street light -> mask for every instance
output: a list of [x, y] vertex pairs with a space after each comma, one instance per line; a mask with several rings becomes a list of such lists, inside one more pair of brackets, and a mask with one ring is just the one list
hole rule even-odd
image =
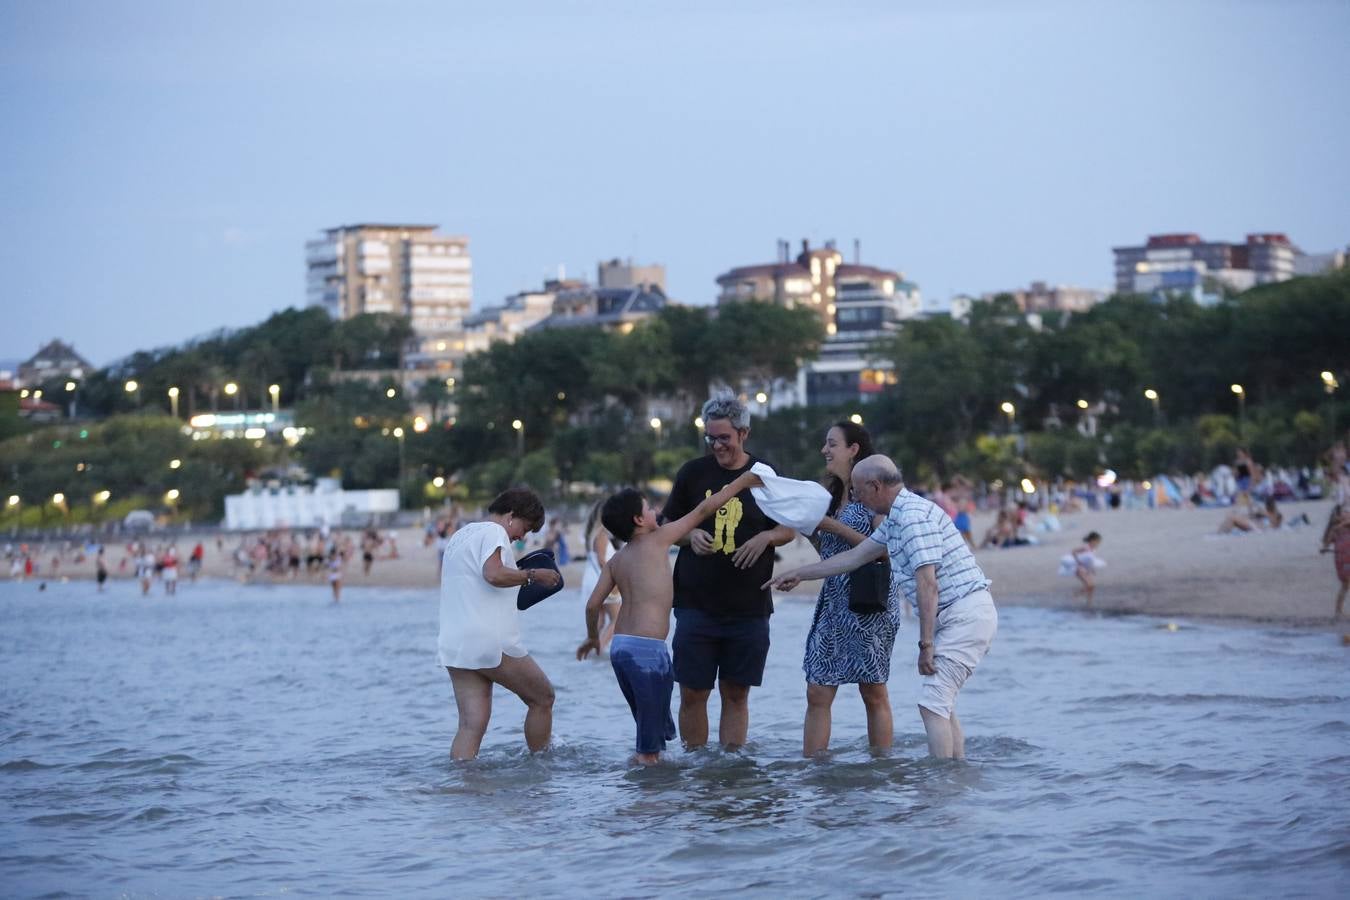
[[388, 399], [393, 399], [397, 396], [397, 392], [395, 388], [391, 387], [386, 390], [385, 394]]
[[1079, 399], [1076, 404], [1078, 408], [1082, 410], [1087, 410], [1089, 407], [1089, 402], [1085, 399]]
[[180, 393], [178, 386], [172, 386], [168, 388], [167, 393], [171, 403], [171, 413], [174, 418], [178, 418], [179, 414], [178, 400]]
[[1158, 392], [1151, 388], [1144, 390], [1144, 395], [1153, 405], [1155, 427], [1157, 426], [1160, 417], [1159, 396]]
[[759, 391], [761, 392], [757, 392], [755, 396], [756, 402], [762, 405], [768, 403], [768, 395], [763, 391]]
[[863, 419], [862, 415], [858, 413], [853, 413], [849, 418], [852, 423], [859, 425], [863, 425]]
[[1328, 400], [1330, 427], [1330, 431], [1334, 441], [1336, 435], [1336, 407], [1334, 399], [1334, 395], [1340, 385], [1338, 380], [1333, 372], [1323, 370], [1320, 375]]
[[1000, 410], [1008, 417], [1009, 423], [1008, 427], [1011, 433], [1014, 427], [1016, 410], [1014, 404], [1008, 401], [1003, 401], [1000, 406]]
[[405, 433], [403, 427], [399, 426], [392, 429], [392, 434], [398, 442], [399, 467], [398, 484], [399, 507], [401, 510], [402, 493], [405, 471]]
[[276, 413], [278, 411], [279, 403], [279, 398], [281, 387], [277, 384], [271, 384], [268, 388], [268, 392], [271, 398], [273, 412]]
[[77, 394], [76, 396], [77, 385], [75, 381], [71, 380], [65, 383], [65, 390], [69, 395], [68, 417], [73, 419], [76, 414]]
[[511, 426], [515, 431], [517, 436], [517, 456], [523, 456], [524, 428], [524, 424], [522, 420], [517, 418], [512, 421]]
[[169, 468], [175, 470], [179, 469], [182, 464], [181, 459], [175, 458], [170, 460], [169, 464]]
[[231, 381], [226, 383], [223, 388], [225, 395], [235, 398], [235, 406], [236, 410], [239, 409], [239, 389], [237, 383]]
[[126, 381], [124, 385], [124, 389], [126, 393], [134, 395], [136, 404], [138, 407], [140, 404], [140, 385], [136, 380], [132, 379]]
[[660, 445], [662, 436], [662, 420], [658, 417], [652, 417], [649, 423], [654, 432], [658, 446]]
[[1230, 386], [1230, 390], [1237, 396], [1239, 404], [1239, 411], [1238, 436], [1241, 441], [1243, 437], [1245, 418], [1245, 390], [1241, 384], [1234, 383]]

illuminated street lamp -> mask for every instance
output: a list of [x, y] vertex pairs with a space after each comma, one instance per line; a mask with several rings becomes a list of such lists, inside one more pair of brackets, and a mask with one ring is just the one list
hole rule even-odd
[[1014, 429], [1016, 410], [1014, 404], [1008, 401], [1005, 401], [1000, 404], [1000, 409], [1008, 418], [1008, 424], [1010, 433]]
[[74, 418], [76, 414], [77, 398], [76, 392], [78, 387], [76, 381], [70, 380], [65, 383], [65, 390], [69, 396], [68, 413], [68, 418]]
[[755, 396], [756, 402], [762, 405], [768, 403], [768, 396], [766, 392], [762, 391], [757, 392]]
[[649, 423], [654, 432], [658, 446], [660, 445], [662, 437], [662, 420], [658, 417], [652, 417]]
[[180, 468], [182, 464], [181, 459], [175, 458], [170, 460], [169, 465], [168, 463], [170, 469], [176, 470]]
[[1079, 399], [1076, 404], [1078, 408], [1082, 410], [1087, 410], [1089, 407], [1089, 402], [1085, 399]]
[[1334, 400], [1334, 395], [1340, 385], [1338, 380], [1333, 372], [1324, 370], [1319, 374], [1327, 395], [1330, 414], [1330, 431], [1334, 439], [1336, 433], [1336, 408]]
[[136, 405], [140, 406], [140, 385], [136, 380], [132, 379], [126, 381], [124, 385], [124, 389], [126, 393], [134, 395]]
[[271, 384], [268, 388], [268, 392], [271, 398], [273, 412], [276, 413], [278, 411], [279, 403], [279, 398], [281, 387], [277, 384]]
[[398, 442], [399, 468], [398, 480], [399, 500], [399, 506], [401, 509], [402, 497], [402, 493], [405, 471], [405, 430], [400, 426], [393, 428], [391, 434], [395, 437]]
[[523, 456], [524, 432], [524, 422], [520, 419], [514, 419], [510, 426], [515, 430], [517, 437], [517, 456]]
[[863, 425], [863, 419], [862, 415], [858, 413], [853, 413], [849, 418], [852, 423], [859, 425]]
[[1157, 425], [1160, 417], [1159, 396], [1158, 392], [1151, 388], [1144, 390], [1144, 395], [1153, 405], [1155, 427]]
[[1238, 425], [1239, 439], [1243, 437], [1245, 418], [1245, 388], [1240, 384], [1235, 383], [1230, 386], [1230, 390], [1237, 396], [1239, 404], [1239, 421]]
[[397, 396], [397, 392], [395, 388], [391, 387], [386, 390], [385, 394], [388, 399], [393, 399]]
[[168, 388], [167, 393], [171, 403], [171, 413], [174, 418], [178, 418], [179, 414], [179, 405], [178, 400], [180, 393], [178, 386], [172, 386]]
[[234, 398], [236, 411], [239, 409], [239, 389], [237, 383], [233, 382], [227, 382], [222, 389], [227, 396]]

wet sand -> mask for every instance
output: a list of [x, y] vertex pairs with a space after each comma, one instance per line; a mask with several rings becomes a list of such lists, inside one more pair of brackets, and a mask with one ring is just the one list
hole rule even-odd
[[[1084, 600], [1073, 595], [1077, 580], [1057, 575], [1059, 561], [1092, 529], [1105, 537], [1098, 555], [1108, 563], [1099, 576], [1093, 608], [1107, 612], [1242, 619], [1310, 626], [1329, 626], [1337, 584], [1330, 554], [1319, 554], [1319, 541], [1331, 504], [1321, 501], [1285, 504], [1281, 508], [1288, 519], [1306, 513], [1312, 524], [1301, 528], [1221, 536], [1216, 531], [1227, 511], [1219, 509], [1089, 511], [1061, 517], [1062, 531], [1037, 534], [1039, 545], [977, 551], [977, 558], [993, 582], [992, 590], [998, 604], [1058, 608], [1081, 608]], [[437, 584], [435, 548], [423, 544], [421, 528], [400, 529], [397, 559], [382, 551], [369, 576], [362, 574], [360, 558], [348, 564], [344, 581], [345, 586], [434, 588]], [[231, 555], [239, 537], [228, 535], [220, 552], [213, 537], [207, 537], [203, 577], [237, 578]], [[803, 538], [780, 550], [779, 570], [814, 559], [814, 550]], [[134, 566], [119, 570], [124, 548], [110, 545], [107, 556], [112, 578], [130, 578]], [[63, 564], [58, 574], [74, 578], [93, 578], [93, 562]], [[568, 586], [579, 586], [583, 567], [575, 560], [563, 569]], [[992, 523], [992, 512], [975, 516], [976, 541]], [[794, 590], [793, 597], [814, 597], [818, 584], [809, 582]], [[41, 577], [50, 578], [50, 551], [41, 553]], [[318, 573], [298, 580], [326, 587], [326, 574]], [[179, 554], [185, 559], [195, 539], [178, 539]], [[579, 548], [582, 543], [578, 527], [569, 536], [569, 547]]]

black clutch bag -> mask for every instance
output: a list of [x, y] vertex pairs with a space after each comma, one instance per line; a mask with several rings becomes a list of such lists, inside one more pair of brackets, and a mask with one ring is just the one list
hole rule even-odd
[[890, 588], [890, 568], [888, 559], [883, 558], [868, 563], [849, 573], [849, 610], [858, 615], [867, 615], [886, 611]]
[[[560, 572], [559, 581], [555, 586], [548, 586], [538, 583], [524, 585], [519, 588], [517, 599], [517, 609], [523, 611], [562, 590], [564, 586]], [[558, 573], [558, 567], [552, 552], [548, 550], [538, 550], [524, 556], [517, 560], [516, 567], [521, 570], [530, 569], [550, 569]]]

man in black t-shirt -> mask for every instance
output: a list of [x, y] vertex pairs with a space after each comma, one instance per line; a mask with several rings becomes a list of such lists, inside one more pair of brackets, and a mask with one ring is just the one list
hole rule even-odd
[[[731, 749], [745, 744], [748, 725], [748, 696], [750, 687], [760, 685], [769, 645], [769, 618], [773, 610], [771, 592], [760, 587], [773, 578], [773, 548], [793, 541], [795, 532], [764, 515], [748, 489], [739, 493], [683, 541], [674, 570], [674, 675], [680, 686], [679, 731], [686, 748], [704, 746], [708, 737], [707, 701], [716, 683], [721, 697], [719, 741]], [[714, 398], [703, 406], [704, 438], [712, 454], [686, 462], [678, 472], [662, 516], [668, 522], [679, 518], [759, 461], [743, 449], [750, 430], [747, 408], [733, 398]]]

